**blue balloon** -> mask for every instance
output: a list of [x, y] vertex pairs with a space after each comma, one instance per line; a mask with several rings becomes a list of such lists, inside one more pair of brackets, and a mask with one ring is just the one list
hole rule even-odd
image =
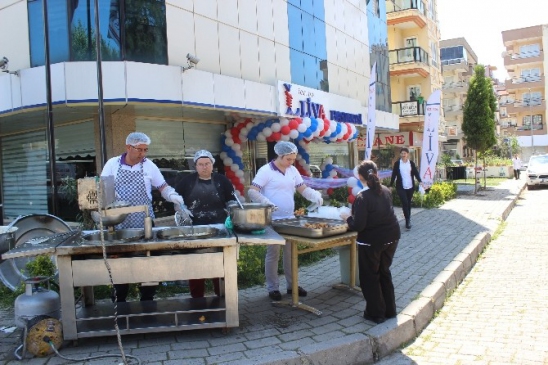
[[363, 186], [360, 180], [358, 180], [357, 185], [359, 188], [363, 189]]
[[228, 154], [228, 152], [232, 150], [230, 147], [225, 144], [222, 145], [222, 150]]
[[328, 166], [327, 164], [324, 171], [330, 172], [333, 168], [333, 165], [329, 164]]

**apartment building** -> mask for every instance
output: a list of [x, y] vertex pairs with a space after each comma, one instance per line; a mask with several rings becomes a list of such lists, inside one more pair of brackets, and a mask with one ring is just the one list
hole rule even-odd
[[[417, 159], [420, 155], [420, 148], [425, 115], [425, 103], [432, 92], [441, 89], [442, 85], [441, 63], [439, 56], [439, 45], [440, 35], [437, 17], [437, 0], [386, 0], [387, 13], [388, 35], [392, 113], [399, 115], [399, 127], [407, 139], [406, 143], [412, 151], [412, 155]], [[440, 119], [440, 141], [444, 141], [445, 127], [443, 115]]]
[[545, 50], [548, 40], [548, 25], [539, 25], [530, 27], [502, 31], [502, 39], [506, 50], [503, 54], [505, 67], [510, 78], [505, 81], [506, 92], [502, 93], [499, 100], [501, 134], [505, 136], [516, 136], [522, 149], [522, 153], [525, 160], [533, 153], [548, 152], [548, 130], [546, 126], [546, 84], [545, 79], [546, 71]]
[[469, 86], [470, 79], [474, 72], [474, 68], [478, 62], [477, 56], [468, 43], [463, 37], [450, 39], [440, 41], [440, 56], [442, 68], [443, 80], [442, 88], [443, 102], [443, 109], [445, 117], [447, 141], [442, 143], [442, 151], [450, 155], [454, 158], [462, 158], [469, 157], [471, 151], [465, 148], [465, 144], [463, 140], [462, 124], [463, 120], [463, 108], [466, 98]]

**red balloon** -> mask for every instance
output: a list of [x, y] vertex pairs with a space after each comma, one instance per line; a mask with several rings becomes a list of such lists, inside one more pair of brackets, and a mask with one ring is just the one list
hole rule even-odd
[[327, 194], [330, 195], [332, 195], [334, 191], [334, 189], [332, 188], [328, 188], [327, 190]]
[[287, 135], [290, 133], [291, 129], [289, 126], [290, 125], [285, 125], [287, 126], [283, 126], [280, 131], [282, 134]]
[[352, 188], [350, 187], [348, 187], [347, 190], [350, 195], [352, 194]]
[[281, 137], [281, 133], [279, 132], [273, 132], [271, 136], [272, 140], [275, 141], [279, 141]]
[[295, 128], [296, 130], [299, 124], [299, 121], [297, 119], [293, 119], [289, 121], [289, 125], [290, 129], [294, 130]]
[[330, 126], [330, 122], [329, 120], [325, 118], [324, 120], [323, 118], [324, 122], [324, 127], [323, 131], [326, 132], [328, 129], [329, 131]]
[[355, 200], [355, 196], [353, 195], [349, 195], [348, 198], [348, 202], [352, 204], [353, 204], [354, 200]]

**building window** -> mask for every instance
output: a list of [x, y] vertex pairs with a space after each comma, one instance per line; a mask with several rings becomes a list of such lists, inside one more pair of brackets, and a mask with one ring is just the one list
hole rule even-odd
[[[99, 0], [99, 14], [101, 25], [101, 49], [102, 59], [107, 61], [124, 60], [160, 64], [167, 64], [167, 41], [165, 0]], [[92, 61], [96, 59], [95, 46], [95, 16], [94, 1], [76, 1], [48, 1], [48, 8], [51, 63], [71, 61]], [[42, 0], [28, 0], [31, 65], [33, 67], [40, 66], [45, 64], [43, 33]]]

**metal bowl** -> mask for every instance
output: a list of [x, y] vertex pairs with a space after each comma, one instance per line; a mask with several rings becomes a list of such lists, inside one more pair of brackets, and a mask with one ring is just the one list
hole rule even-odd
[[[144, 238], [144, 229], [121, 229], [113, 232], [103, 231], [104, 237], [104, 241], [108, 243], [118, 243], [133, 242]], [[83, 236], [85, 241], [90, 241], [94, 243], [100, 243], [101, 239], [101, 232], [97, 231]]]
[[182, 226], [178, 227], [173, 227], [165, 229], [162, 229], [157, 232], [157, 236], [159, 239], [172, 240], [189, 240], [204, 239], [214, 237], [219, 234], [219, 229], [209, 226]]
[[236, 230], [247, 231], [261, 230], [264, 229], [271, 224], [272, 220], [271, 216], [272, 214], [272, 207], [268, 205], [253, 203], [243, 203], [243, 209], [238, 206], [232, 206], [230, 209], [230, 217], [233, 225]]
[[93, 220], [96, 224], [100, 224], [100, 219], [102, 219], [103, 225], [106, 226], [114, 226], [121, 223], [127, 218], [128, 214], [129, 213], [117, 214], [119, 215], [106, 216], [102, 216], [101, 218], [101, 214], [97, 211], [92, 211], [91, 214]]

